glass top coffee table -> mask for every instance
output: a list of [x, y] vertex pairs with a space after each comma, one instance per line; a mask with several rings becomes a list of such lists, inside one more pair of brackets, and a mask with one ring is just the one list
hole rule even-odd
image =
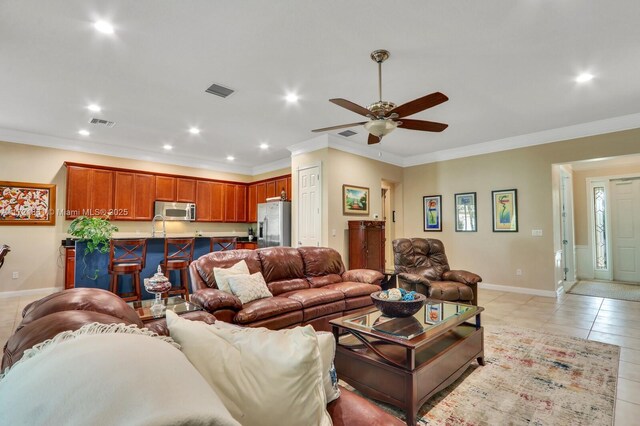
[[394, 318], [385, 316], [374, 307], [330, 321], [337, 344], [335, 363], [338, 376], [367, 396], [404, 409], [408, 425], [415, 425], [418, 409], [432, 396], [453, 382], [476, 360], [480, 365], [484, 365], [483, 334], [480, 317], [483, 307], [427, 299], [426, 304], [413, 316], [405, 318]]
[[126, 303], [133, 308], [143, 322], [150, 321], [156, 319], [163, 318], [167, 315], [165, 313], [167, 308], [179, 315], [180, 315], [190, 312], [203, 310], [201, 307], [186, 300], [179, 296], [172, 296], [162, 300], [163, 304], [166, 309], [159, 315], [155, 317], [151, 309], [151, 308], [154, 303], [155, 299], [151, 299], [131, 302]]

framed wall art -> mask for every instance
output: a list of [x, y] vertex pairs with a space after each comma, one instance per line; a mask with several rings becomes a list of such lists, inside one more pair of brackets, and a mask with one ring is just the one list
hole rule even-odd
[[423, 196], [423, 213], [424, 231], [442, 231], [442, 225], [441, 220], [442, 216], [441, 201], [441, 195], [435, 195], [431, 196]]
[[55, 225], [55, 219], [56, 185], [52, 184], [43, 184], [19, 182], [0, 181], [0, 225]]
[[455, 232], [477, 232], [477, 219], [476, 196], [476, 192], [470, 192], [468, 193], [459, 193], [455, 194]]
[[350, 185], [343, 185], [342, 189], [343, 193], [342, 200], [343, 198], [343, 214], [348, 215], [369, 215], [369, 188]]
[[492, 191], [493, 228], [493, 232], [518, 232], [517, 201], [517, 189], [510, 189], [508, 190], [502, 190]]

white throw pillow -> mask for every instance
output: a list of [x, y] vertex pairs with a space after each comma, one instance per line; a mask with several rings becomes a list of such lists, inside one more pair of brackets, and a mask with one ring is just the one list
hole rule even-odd
[[243, 304], [259, 299], [273, 297], [269, 290], [261, 272], [257, 272], [250, 275], [234, 275], [227, 277], [227, 281], [232, 293], [240, 299]]
[[338, 386], [338, 380], [334, 362], [336, 347], [335, 338], [332, 333], [319, 331], [317, 334], [323, 369], [323, 384], [327, 401], [328, 403], [336, 399], [340, 396], [340, 390]]
[[275, 331], [259, 328], [233, 328], [182, 319], [172, 312], [167, 310], [167, 324], [172, 337], [181, 345], [183, 352], [219, 396], [234, 418], [244, 425], [276, 426], [291, 425], [332, 425], [331, 419], [326, 409], [326, 400], [323, 384], [323, 372], [317, 337], [311, 326]]
[[[0, 423], [10, 425], [182, 425], [239, 426], [213, 390], [179, 350], [166, 341], [145, 334], [147, 330], [132, 330], [122, 324], [105, 325], [96, 323], [87, 325], [74, 332], [64, 332], [26, 352], [22, 359], [9, 369], [0, 381]], [[168, 403], [174, 391], [180, 395], [180, 403]]]
[[219, 290], [232, 294], [232, 292], [228, 284], [228, 277], [236, 275], [249, 275], [250, 273], [247, 265], [244, 259], [229, 268], [224, 268], [214, 267], [214, 275], [217, 286]]

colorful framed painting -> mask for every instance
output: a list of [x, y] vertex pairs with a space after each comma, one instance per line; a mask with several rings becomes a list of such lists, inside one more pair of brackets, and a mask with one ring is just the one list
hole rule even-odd
[[441, 200], [441, 195], [435, 195], [431, 196], [423, 196], [423, 215], [424, 231], [442, 231], [442, 225], [441, 221], [442, 217]]
[[56, 186], [52, 184], [41, 184], [18, 182], [0, 181], [0, 225], [55, 225], [55, 218]]
[[477, 219], [476, 196], [476, 192], [472, 192], [468, 193], [455, 193], [455, 215], [456, 213], [455, 222], [456, 223], [455, 230], [457, 232], [477, 232]]
[[510, 189], [508, 190], [504, 190], [492, 191], [493, 228], [493, 232], [518, 232], [517, 198], [517, 189]]
[[350, 185], [343, 185], [343, 214], [348, 215], [369, 215], [369, 188]]

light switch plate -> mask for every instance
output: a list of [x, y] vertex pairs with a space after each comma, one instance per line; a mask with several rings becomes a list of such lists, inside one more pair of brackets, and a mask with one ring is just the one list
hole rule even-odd
[[536, 236], [539, 237], [543, 236], [543, 232], [542, 229], [532, 229], [531, 234], [532, 236]]

